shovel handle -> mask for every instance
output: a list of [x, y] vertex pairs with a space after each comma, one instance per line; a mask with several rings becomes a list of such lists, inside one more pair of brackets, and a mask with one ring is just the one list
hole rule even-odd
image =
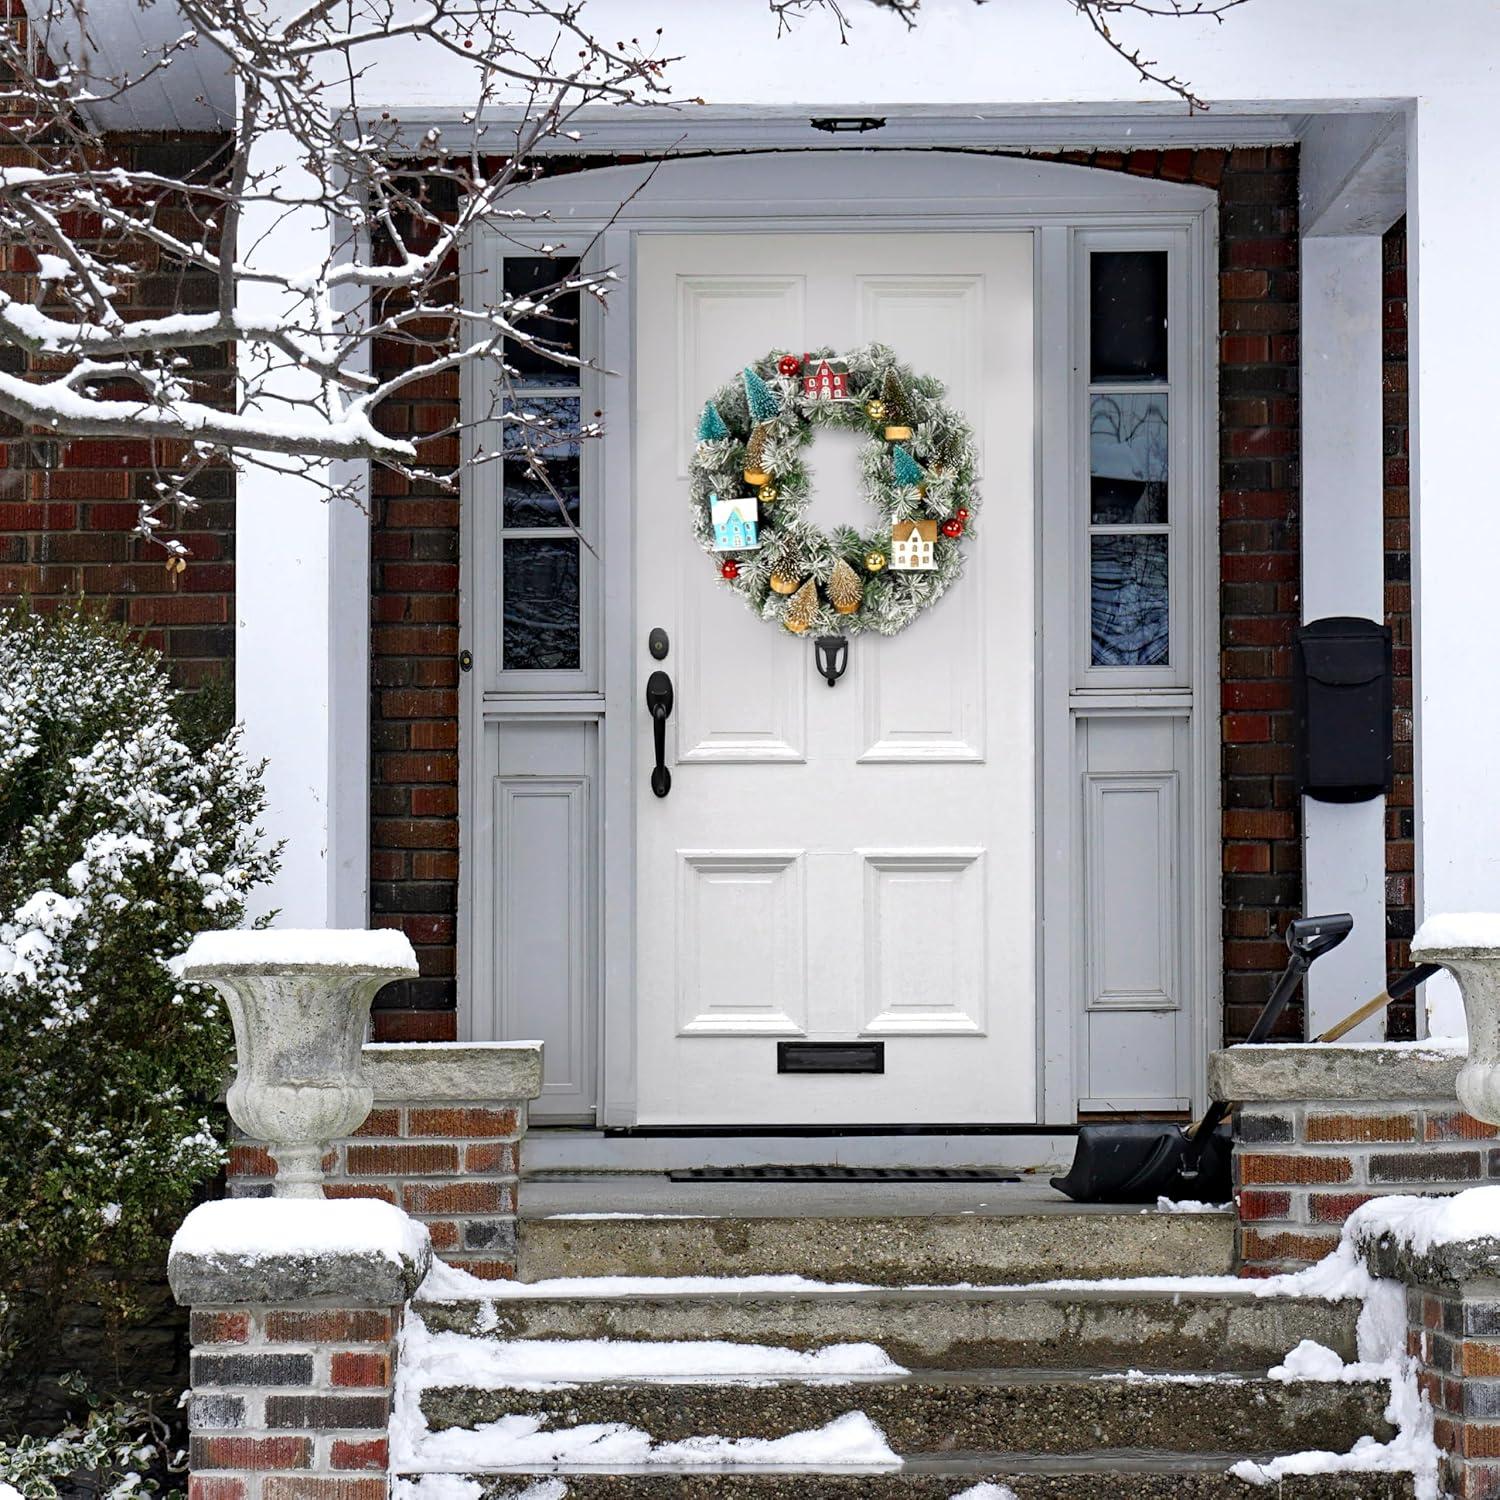
[[1381, 1011], [1393, 1001], [1409, 994], [1420, 984], [1438, 972], [1440, 965], [1422, 964], [1393, 981], [1389, 987], [1315, 1038], [1320, 1043], [1336, 1041], [1367, 1019]]

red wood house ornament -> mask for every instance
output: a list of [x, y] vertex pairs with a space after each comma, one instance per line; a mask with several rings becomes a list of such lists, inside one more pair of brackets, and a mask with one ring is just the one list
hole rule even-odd
[[843, 361], [824, 358], [815, 359], [809, 355], [803, 355], [803, 395], [809, 399], [823, 401], [846, 401], [849, 397], [847, 369]]

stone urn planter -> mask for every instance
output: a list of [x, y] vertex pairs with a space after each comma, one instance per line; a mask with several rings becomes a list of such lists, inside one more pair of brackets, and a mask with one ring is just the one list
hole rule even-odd
[[374, 1096], [361, 1071], [361, 1053], [374, 994], [387, 983], [418, 975], [414, 954], [406, 935], [392, 931], [267, 929], [199, 934], [185, 955], [180, 972], [185, 981], [211, 984], [228, 1006], [236, 1041], [237, 1073], [226, 1098], [232, 1119], [252, 1137], [266, 1142], [278, 1169], [273, 1191], [276, 1197], [322, 1198], [322, 1160], [331, 1142], [353, 1133], [369, 1114]]
[[1477, 1120], [1500, 1125], [1500, 913], [1439, 914], [1422, 923], [1411, 944], [1413, 961], [1439, 964], [1453, 974], [1462, 996], [1468, 1028], [1468, 1057], [1457, 1076], [1456, 1093], [1465, 1111]]

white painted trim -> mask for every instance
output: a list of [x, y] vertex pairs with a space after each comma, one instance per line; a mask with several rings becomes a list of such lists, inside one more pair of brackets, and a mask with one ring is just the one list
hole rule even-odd
[[1299, 165], [1300, 230], [1304, 238], [1331, 235], [1381, 234], [1406, 212], [1407, 143], [1407, 107], [1387, 113], [1364, 115], [1325, 115], [1307, 121], [1303, 129]]
[[[1383, 248], [1380, 234], [1304, 237], [1301, 244], [1302, 621], [1337, 615], [1384, 620]], [[1313, 970], [1306, 981], [1306, 1034], [1313, 1036], [1386, 987], [1385, 797], [1340, 805], [1302, 798], [1303, 888], [1307, 913], [1348, 911], [1356, 918], [1352, 936]], [[1360, 1042], [1384, 1039], [1384, 1016], [1365, 1021], [1351, 1036]]]
[[[1217, 1041], [1217, 844], [1218, 769], [1204, 745], [1217, 746], [1217, 592], [1216, 510], [1207, 454], [1216, 453], [1212, 326], [1218, 297], [1204, 247], [1212, 248], [1217, 197], [1208, 189], [1059, 164], [995, 156], [852, 152], [837, 165], [838, 198], [829, 197], [829, 159], [816, 153], [671, 162], [641, 187], [650, 167], [608, 167], [540, 182], [515, 204], [551, 214], [551, 236], [600, 233], [601, 263], [621, 268], [632, 315], [605, 317], [601, 361], [614, 373], [611, 406], [631, 419], [610, 418], [603, 444], [606, 580], [603, 701], [527, 700], [530, 712], [589, 713], [602, 718], [604, 747], [603, 880], [613, 894], [633, 890], [633, 724], [640, 689], [632, 646], [641, 622], [631, 596], [633, 533], [633, 245], [638, 233], [718, 233], [748, 220], [758, 231], [845, 232], [864, 230], [1030, 230], [1041, 244], [1065, 247], [1055, 286], [1039, 268], [1038, 414], [1071, 410], [1072, 401], [1049, 405], [1070, 384], [1067, 338], [1050, 350], [1046, 321], [1067, 328], [1071, 229], [1172, 230], [1184, 237], [1185, 286], [1202, 286], [1202, 297], [1185, 297], [1186, 349], [1204, 346], [1205, 375], [1189, 409], [1204, 413], [1193, 464], [1197, 488], [1182, 490], [1183, 503], [1198, 501], [1201, 579], [1188, 567], [1183, 611], [1198, 622], [1204, 649], [1191, 650], [1192, 675], [1154, 689], [1137, 685], [1076, 696], [1105, 712], [1131, 707], [1178, 716], [1198, 700], [1193, 826], [1212, 852], [1201, 871], [1183, 873], [1201, 897], [1189, 939], [1197, 975], [1184, 982], [1203, 1044], [1195, 1049], [1193, 1094], [1201, 1097], [1210, 1035]], [[1078, 909], [1046, 873], [1059, 847], [1070, 848], [1079, 834], [1072, 752], [1056, 756], [1058, 734], [1071, 745], [1071, 625], [1061, 659], [1053, 660], [1054, 640], [1041, 630], [1038, 693], [1062, 698], [1062, 718], [1039, 716], [1038, 881], [1039, 1119], [1070, 1122], [1075, 1116], [1072, 1016], [1076, 986], [1063, 913]], [[614, 897], [603, 904], [601, 1123], [626, 1126], [634, 1120], [634, 910]], [[1038, 453], [1039, 496], [1067, 480], [1073, 464], [1071, 432], [1059, 448], [1047, 422]], [[507, 711], [491, 699], [468, 710], [475, 717]], [[465, 850], [474, 850], [473, 828], [461, 834]], [[464, 922], [465, 941], [473, 940], [473, 916]], [[516, 242], [510, 225], [491, 232]], [[472, 764], [475, 730], [464, 736]], [[472, 629], [473, 605], [466, 605], [465, 631]], [[1055, 550], [1043, 536], [1038, 558]], [[476, 555], [466, 530], [465, 560]]]
[[[256, 903], [277, 913], [277, 924], [296, 927], [364, 926], [368, 916], [369, 638], [368, 520], [357, 496], [367, 491], [367, 465], [324, 465], [320, 479], [352, 481], [357, 499], [329, 503], [313, 471], [281, 473], [263, 463], [241, 465], [236, 495], [236, 713], [245, 725], [245, 750], [252, 759], [266, 758], [266, 833], [285, 844], [280, 870]], [[296, 209], [260, 203], [249, 206], [242, 241], [250, 271], [291, 277], [305, 269], [307, 242], [350, 242], [323, 210], [293, 142], [275, 135], [255, 143], [253, 167], [311, 195]], [[239, 281], [238, 308], [260, 319], [306, 315], [286, 304], [295, 294], [252, 275]], [[318, 378], [289, 365], [260, 397], [275, 416], [317, 392]]]
[[[1236, 147], [1286, 144], [1298, 140], [1314, 119], [1390, 114], [1407, 107], [1400, 98], [1216, 100], [1211, 113], [1190, 114], [1178, 102], [1162, 99], [1117, 106], [1096, 102], [863, 103], [859, 102], [721, 103], [695, 107], [591, 108], [580, 111], [568, 124], [580, 136], [540, 142], [539, 151], [568, 155], [665, 154], [759, 150], [829, 151], [957, 148], [1000, 151], [1113, 150]], [[391, 111], [401, 119], [401, 140], [417, 144], [431, 127], [438, 127], [449, 150], [468, 150], [475, 138], [470, 109], [421, 107], [405, 103]], [[876, 131], [834, 134], [812, 128], [811, 119], [831, 116], [883, 118], [885, 124]], [[486, 139], [503, 140], [520, 116], [499, 110], [486, 113]]]

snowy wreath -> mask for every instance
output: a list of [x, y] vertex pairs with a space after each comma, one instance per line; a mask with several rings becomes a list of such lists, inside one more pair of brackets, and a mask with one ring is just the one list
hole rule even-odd
[[[896, 634], [942, 596], [963, 570], [962, 543], [979, 508], [972, 431], [963, 417], [945, 402], [942, 382], [914, 372], [883, 345], [873, 344], [839, 355], [828, 349], [798, 355], [775, 349], [713, 395], [702, 410], [690, 474], [694, 531], [705, 550], [719, 558], [721, 576], [758, 614], [794, 633]], [[806, 451], [819, 427], [843, 428], [869, 435], [859, 457], [864, 491], [879, 515], [874, 527], [862, 533], [848, 526], [827, 533], [804, 516], [814, 486]]]

